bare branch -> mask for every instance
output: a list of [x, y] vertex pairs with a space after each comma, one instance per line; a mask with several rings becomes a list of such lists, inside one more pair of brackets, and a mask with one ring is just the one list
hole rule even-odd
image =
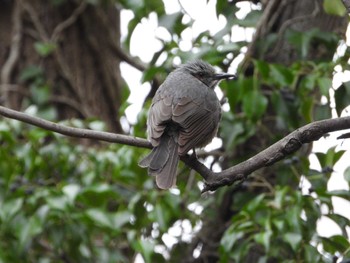
[[350, 133], [347, 133], [343, 134], [336, 138], [339, 139], [345, 139], [350, 138]]
[[146, 148], [152, 148], [151, 144], [147, 140], [140, 138], [118, 134], [106, 132], [95, 131], [87, 129], [69, 127], [52, 122], [36, 117], [17, 111], [0, 106], [0, 115], [9, 118], [18, 120], [41, 128], [72, 137], [82, 138], [93, 139], [110, 142]]
[[[226, 185], [230, 185], [238, 181], [245, 180], [249, 174], [263, 167], [269, 166], [279, 161], [289, 155], [297, 151], [302, 145], [319, 139], [328, 133], [341, 130], [350, 129], [350, 117], [343, 117], [339, 118], [323, 120], [314, 122], [299, 128], [266, 149], [247, 160], [234, 166], [220, 172], [216, 173], [209, 169], [197, 159], [189, 155], [182, 156], [181, 159], [185, 164], [200, 174], [205, 180], [205, 186], [202, 192], [212, 191]], [[1, 106], [0, 107], [0, 115], [27, 123], [48, 130], [72, 137], [85, 138], [98, 140], [151, 149], [152, 147], [151, 143], [144, 139], [136, 137], [105, 132], [96, 131], [85, 129], [69, 127], [55, 123]]]
[[[11, 83], [11, 75], [14, 68], [20, 56], [20, 50], [22, 35], [22, 18], [21, 20], [22, 12], [22, 1], [17, 1], [15, 7], [13, 18], [13, 29], [11, 45], [9, 56], [2, 68], [0, 77], [2, 86], [2, 88]], [[2, 93], [2, 99], [6, 105], [9, 103], [8, 92], [0, 88], [0, 92]]]
[[341, 117], [343, 118], [330, 119], [314, 122], [306, 125], [294, 131], [285, 137], [253, 157], [245, 161], [218, 173], [206, 170], [202, 167], [200, 167], [200, 173], [206, 181], [205, 188], [201, 191], [203, 192], [215, 190], [220, 187], [233, 184], [235, 182], [243, 180], [251, 173], [263, 167], [269, 166], [279, 161], [289, 155], [297, 151], [304, 144], [316, 141], [328, 133], [340, 130], [349, 129], [350, 127], [350, 117]]
[[[24, 2], [23, 5], [24, 10], [27, 12], [35, 28], [39, 35], [41, 41], [45, 42], [49, 42], [50, 38], [43, 25], [40, 21], [39, 17], [34, 7], [28, 2]], [[54, 53], [55, 58], [57, 61], [61, 71], [62, 75], [63, 78], [69, 83], [70, 87], [74, 87], [73, 78], [65, 60], [61, 53], [60, 49], [61, 48], [57, 47]], [[58, 29], [58, 32], [53, 35], [52, 37], [58, 36], [58, 33], [62, 32], [63, 29]], [[71, 90], [75, 93], [75, 88]]]
[[82, 1], [81, 3], [66, 20], [57, 25], [53, 31], [51, 38], [51, 41], [55, 43], [56, 42], [58, 41], [59, 36], [61, 32], [73, 24], [77, 20], [81, 13], [83, 13], [87, 6], [87, 1]]
[[23, 2], [23, 7], [24, 9], [28, 14], [31, 19], [35, 28], [39, 34], [40, 38], [45, 42], [49, 42], [49, 37], [43, 25], [40, 21], [39, 17], [35, 9], [31, 4], [27, 2]]

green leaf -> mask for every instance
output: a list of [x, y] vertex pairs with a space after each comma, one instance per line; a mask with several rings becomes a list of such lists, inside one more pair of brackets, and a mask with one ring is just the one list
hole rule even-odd
[[311, 184], [314, 190], [319, 191], [317, 190], [322, 190], [324, 191], [327, 187], [328, 182], [328, 178], [321, 173], [314, 173], [316, 174], [312, 174], [307, 177], [308, 180]]
[[349, 184], [350, 182], [350, 165], [349, 168], [348, 166], [344, 172], [344, 178]]
[[108, 212], [103, 211], [100, 209], [88, 209], [85, 213], [89, 219], [90, 219], [97, 225], [101, 227], [113, 228], [113, 225], [111, 220], [107, 213]]
[[153, 80], [155, 76], [160, 70], [160, 68], [153, 66], [150, 67], [144, 71], [142, 78], [142, 83]]
[[294, 251], [297, 251], [300, 245], [302, 240], [302, 236], [298, 233], [294, 233], [288, 232], [290, 233], [286, 233], [283, 235], [283, 239], [291, 246]]
[[269, 64], [263, 61], [259, 60], [254, 60], [254, 63], [256, 68], [262, 77], [263, 79], [267, 80], [269, 78], [270, 70]]
[[308, 74], [308, 75], [304, 77], [301, 81], [300, 85], [304, 92], [307, 91], [313, 91], [313, 90], [315, 87], [316, 82], [317, 78], [318, 77], [313, 74]]
[[347, 12], [345, 7], [341, 1], [342, 0], [324, 0], [323, 3], [323, 7], [326, 13], [330, 14], [331, 15], [344, 16]]
[[34, 66], [29, 66], [24, 69], [21, 73], [19, 78], [20, 78], [21, 82], [22, 81], [32, 80], [38, 77], [41, 77], [43, 73], [43, 71], [41, 67], [32, 65]]
[[309, 53], [309, 49], [312, 48], [312, 44], [316, 42], [320, 45], [320, 44], [324, 45], [326, 49], [333, 50], [336, 48], [339, 38], [332, 32], [320, 31], [317, 27], [307, 32], [302, 32], [290, 30], [287, 31], [287, 38], [290, 43], [296, 47], [300, 54], [303, 59], [307, 59]]
[[331, 167], [333, 167], [340, 159], [345, 152], [346, 151], [341, 150], [336, 152], [336, 146], [329, 148], [327, 152], [325, 153], [315, 153], [319, 161], [322, 168]]
[[216, 13], [217, 15], [221, 14], [226, 10], [228, 9], [227, 1], [217, 1], [216, 8]]
[[350, 226], [350, 219], [338, 214], [336, 214], [332, 213], [334, 214], [330, 214], [324, 215], [334, 221], [337, 225], [338, 224], [342, 231], [342, 234], [345, 236], [347, 236], [347, 227]]
[[250, 89], [253, 85], [253, 80], [254, 79], [250, 78], [239, 77], [238, 80], [234, 81], [224, 82], [221, 86], [226, 88], [226, 96], [227, 96], [231, 111], [235, 114], [235, 108], [238, 103], [239, 103], [243, 96], [242, 95], [246, 88]]
[[245, 210], [249, 212], [250, 213], [254, 213], [265, 204], [264, 200], [265, 196], [264, 194], [260, 194], [249, 202], [245, 208]]
[[327, 77], [321, 77], [317, 78], [317, 83], [320, 89], [322, 95], [327, 97], [328, 99], [329, 95], [329, 90], [331, 89], [332, 85], [332, 79], [331, 79]]
[[270, 249], [271, 239], [273, 233], [271, 232], [273, 231], [267, 230], [269, 231], [260, 232], [262, 233], [255, 234], [254, 238], [257, 243], [262, 244], [265, 248], [265, 249], [267, 253]]
[[46, 198], [46, 200], [48, 205], [51, 209], [60, 210], [66, 210], [68, 203], [69, 203], [67, 198], [65, 196], [61, 196], [53, 197], [54, 196]]
[[284, 201], [285, 197], [287, 194], [289, 190], [289, 187], [284, 187], [276, 189], [275, 196], [274, 200], [272, 201], [271, 202], [272, 205], [278, 209], [282, 209], [283, 205], [284, 205]]
[[181, 24], [181, 20], [178, 19], [182, 17], [182, 13], [180, 12], [176, 12], [178, 13], [169, 14], [161, 16], [158, 21], [158, 25], [165, 28], [171, 33], [175, 32], [174, 31], [175, 26], [179, 23]]
[[274, 64], [270, 64], [270, 78], [276, 83], [282, 87], [286, 86], [290, 86], [293, 83], [294, 75], [291, 70], [283, 66]]
[[245, 133], [245, 129], [242, 122], [237, 120], [236, 121], [228, 116], [231, 113], [224, 113], [223, 115], [220, 132], [220, 136], [224, 139], [226, 147], [226, 149], [231, 149], [238, 144], [239, 140], [238, 141], [239, 136], [241, 136]]
[[102, 206], [107, 203], [107, 201], [113, 198], [116, 198], [116, 194], [110, 186], [110, 185], [101, 182], [101, 183], [96, 184], [85, 188], [80, 191], [77, 196], [77, 200], [89, 206], [93, 207], [97, 207]]
[[164, 206], [163, 208], [158, 202], [155, 206], [154, 212], [155, 212], [156, 221], [158, 222], [160, 229], [165, 230], [166, 230], [167, 225], [166, 223], [167, 219], [165, 217], [167, 212]]
[[262, 14], [262, 11], [260, 10], [253, 10], [249, 12], [244, 19], [240, 20], [239, 21], [238, 19], [236, 24], [241, 26], [244, 27], [255, 27], [260, 19]]
[[324, 105], [318, 104], [314, 105], [314, 119], [315, 121], [328, 119], [332, 118], [331, 111], [331, 109], [328, 103]]
[[313, 119], [313, 111], [314, 101], [313, 97], [306, 97], [304, 98], [303, 98], [300, 109], [303, 117], [305, 118], [306, 122], [311, 123]]
[[[128, 25], [128, 33], [126, 38], [124, 42], [124, 43], [128, 49], [130, 48], [130, 44], [131, 38], [133, 34], [133, 33], [140, 21], [140, 18], [138, 17], [134, 17], [136, 18], [131, 19]], [[133, 2], [135, 2], [134, 0]], [[139, 2], [138, 0], [137, 2]]]
[[[285, 213], [286, 215], [286, 219], [289, 226], [289, 230], [290, 228], [292, 232], [296, 233], [300, 233], [301, 231], [301, 220], [300, 216], [301, 212], [301, 206], [296, 204], [294, 206], [290, 207], [289, 208]], [[295, 200], [294, 201], [295, 203]]]
[[343, 198], [346, 200], [349, 200], [350, 198], [350, 192], [346, 190], [331, 190], [333, 191], [328, 191], [327, 194]]
[[244, 231], [238, 231], [231, 225], [229, 229], [226, 231], [221, 240], [221, 245], [224, 250], [224, 251], [228, 252], [232, 250], [232, 248], [237, 241], [244, 237]]
[[347, 83], [343, 83], [339, 88], [335, 90], [335, 94], [334, 96], [336, 105], [336, 109], [338, 116], [340, 116], [343, 109], [350, 105], [350, 82], [345, 82]]
[[116, 213], [115, 213], [111, 215], [111, 219], [113, 227], [114, 228], [118, 230], [126, 224], [130, 222], [130, 219], [132, 215], [130, 212], [126, 211], [121, 211]]
[[236, 43], [229, 42], [231, 43], [226, 43], [222, 45], [221, 44], [218, 48], [218, 52], [219, 51], [223, 53], [227, 53], [239, 50], [242, 47]]
[[36, 104], [41, 105], [47, 102], [51, 95], [51, 92], [48, 85], [36, 86], [38, 85], [32, 85], [30, 90], [33, 100]]
[[334, 235], [336, 236], [332, 236], [329, 238], [322, 238], [322, 242], [324, 250], [333, 255], [337, 253], [343, 254], [342, 253], [349, 249], [350, 245], [350, 242], [344, 236], [338, 235]]
[[36, 42], [34, 45], [34, 47], [38, 54], [43, 57], [46, 57], [53, 53], [57, 47], [56, 44], [48, 42]]
[[306, 32], [301, 32], [292, 30], [288, 30], [287, 33], [287, 39], [292, 45], [296, 47], [296, 48], [299, 52], [302, 58], [306, 58], [307, 56], [311, 40], [312, 40], [312, 35], [310, 32], [304, 33]]
[[243, 109], [245, 113], [250, 119], [255, 120], [259, 119], [265, 112], [267, 107], [268, 101], [266, 97], [260, 92], [257, 90], [252, 90], [244, 95], [243, 100]]
[[81, 187], [77, 184], [71, 184], [64, 186], [62, 189], [62, 191], [71, 203], [73, 203], [80, 190]]
[[17, 198], [15, 199], [6, 201], [0, 205], [0, 217], [2, 221], [4, 221], [11, 220], [14, 215], [19, 212], [19, 211], [22, 207], [23, 203], [23, 199], [21, 198]]
[[32, 216], [34, 217], [30, 217], [30, 218], [22, 227], [18, 228], [19, 234], [19, 241], [20, 249], [24, 248], [26, 245], [26, 244], [30, 242], [31, 238], [38, 234], [42, 231], [43, 227], [43, 225], [41, 221], [37, 216]]
[[316, 247], [309, 244], [305, 244], [304, 247], [304, 251], [305, 255], [304, 258], [305, 262], [323, 262], [320, 259], [320, 255]]
[[138, 240], [136, 247], [137, 250], [140, 251], [140, 252], [144, 258], [145, 262], [151, 262], [152, 255], [154, 252], [154, 243], [153, 245], [150, 241], [142, 239], [143, 240]]

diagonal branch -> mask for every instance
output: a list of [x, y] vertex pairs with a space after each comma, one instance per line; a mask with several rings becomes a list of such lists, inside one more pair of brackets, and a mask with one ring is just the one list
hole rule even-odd
[[[311, 123], [299, 128], [266, 149], [247, 160], [220, 172], [215, 173], [209, 169], [203, 164], [196, 159], [189, 155], [182, 156], [181, 159], [184, 163], [199, 173], [205, 180], [205, 186], [202, 192], [212, 191], [226, 185], [230, 185], [236, 182], [246, 179], [249, 174], [263, 167], [269, 166], [279, 161], [289, 155], [297, 151], [302, 145], [319, 139], [328, 133], [341, 130], [350, 129], [350, 117], [343, 117], [334, 119], [328, 119]], [[151, 149], [152, 145], [146, 140], [141, 138], [130, 136], [111, 133], [78, 128], [69, 127], [55, 123], [1, 106], [0, 107], [0, 115], [9, 118], [18, 120], [38, 127], [65, 135], [75, 137], [92, 139]]]
[[51, 36], [51, 40], [54, 44], [55, 43], [58, 41], [60, 33], [75, 23], [79, 16], [83, 13], [86, 8], [88, 4], [87, 1], [82, 1], [81, 3], [73, 12], [68, 18], [56, 26]]
[[348, 129], [350, 128], [350, 117], [341, 117], [343, 118], [328, 119], [311, 123], [304, 126], [296, 130], [264, 150], [247, 160], [227, 169], [217, 173], [210, 171], [206, 171], [202, 168], [200, 173], [206, 181], [205, 186], [202, 192], [211, 191], [225, 185], [230, 185], [238, 181], [244, 180], [251, 173], [263, 167], [269, 166], [277, 162], [300, 149], [302, 145], [319, 139], [323, 136], [330, 132]]

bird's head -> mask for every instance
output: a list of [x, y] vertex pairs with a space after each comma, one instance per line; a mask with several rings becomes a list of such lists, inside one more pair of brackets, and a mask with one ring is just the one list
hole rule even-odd
[[214, 89], [217, 84], [223, 79], [236, 79], [236, 76], [234, 74], [222, 73], [216, 73], [214, 68], [209, 64], [201, 60], [195, 60], [195, 61], [187, 63], [183, 65], [178, 69], [183, 70], [190, 74], [199, 80], [207, 86], [212, 89]]

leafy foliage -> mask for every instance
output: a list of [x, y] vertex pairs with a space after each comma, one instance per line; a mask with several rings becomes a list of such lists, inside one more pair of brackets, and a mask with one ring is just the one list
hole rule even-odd
[[[254, 251], [257, 255], [254, 262], [332, 262], [333, 257], [350, 258], [348, 230], [350, 225], [350, 219], [334, 212], [332, 198], [350, 199], [349, 191], [329, 191], [327, 187], [333, 168], [345, 153], [332, 148], [325, 153], [316, 153], [321, 169], [311, 170], [307, 154], [297, 154], [265, 170], [254, 173], [247, 183], [237, 188], [225, 188], [202, 197], [197, 177], [181, 164], [176, 189], [161, 192], [154, 187], [154, 180], [136, 164], [146, 150], [103, 143], [87, 143], [82, 140], [74, 140], [11, 120], [0, 120], [0, 262], [133, 262], [140, 254], [145, 262], [180, 262], [186, 257], [197, 254], [213, 240], [201, 240], [203, 232], [208, 228], [210, 237], [221, 231], [216, 251], [220, 262], [248, 262]], [[226, 109], [223, 113], [219, 134], [222, 144], [222, 157], [205, 157], [204, 162], [225, 167], [246, 159], [256, 152], [257, 138], [268, 144], [281, 138], [284, 134], [312, 121], [331, 117], [331, 100], [338, 115], [350, 104], [349, 83], [344, 83], [334, 91], [332, 87], [332, 75], [336, 66], [348, 69], [349, 51], [333, 61], [315, 61], [308, 58], [315, 42], [323, 44], [329, 50], [335, 50], [339, 43], [339, 36], [315, 29], [308, 32], [286, 31], [286, 39], [300, 55], [300, 59], [289, 66], [267, 62], [262, 59], [251, 59], [251, 74], [239, 73], [238, 81], [221, 83], [221, 89], [227, 98]], [[126, 1], [122, 0], [117, 3], [120, 8], [133, 11], [133, 16], [128, 25], [128, 32], [122, 44], [127, 51], [136, 27], [152, 14], [157, 16], [158, 23], [171, 37], [167, 40], [160, 39], [163, 48], [155, 53], [148, 68], [143, 72], [142, 82], [151, 82], [155, 77], [164, 78], [175, 62], [201, 58], [224, 70], [249, 44], [248, 40], [232, 41], [232, 28], [247, 30], [255, 26], [263, 14], [257, 5], [242, 19], [237, 16], [238, 8], [229, 1], [217, 1], [216, 14], [225, 18], [227, 24], [218, 33], [204, 31], [191, 39], [192, 52], [181, 50], [184, 31], [193, 26], [194, 20], [182, 10], [171, 14], [166, 12], [165, 4], [160, 0]], [[23, 102], [24, 108], [35, 105], [40, 116], [54, 120], [56, 112], [46, 104], [50, 94], [50, 84], [45, 81], [45, 70], [38, 64], [22, 70], [21, 81], [30, 87], [31, 96]], [[341, 234], [325, 237], [318, 235], [317, 224], [323, 216], [333, 220], [341, 230]], [[131, 126], [130, 135], [145, 136], [146, 108], [140, 112], [138, 122]], [[36, 42], [35, 49], [44, 60], [58, 48], [52, 43]], [[340, 15], [343, 10], [331, 0], [324, 2], [324, 8], [328, 13]], [[72, 119], [69, 124], [81, 127], [104, 126], [95, 119], [85, 123]], [[90, 7], [101, 5], [111, 7], [116, 1], [88, 0]], [[258, 53], [263, 55], [277, 36], [269, 36]], [[350, 168], [343, 175], [350, 187]], [[52, 0], [58, 9], [66, 0]], [[226, 201], [230, 204], [228, 211], [219, 210]], [[120, 114], [125, 116], [125, 108], [130, 105], [126, 102], [120, 109]], [[273, 175], [273, 183], [264, 177], [265, 172]], [[126, 98], [130, 93], [126, 85], [122, 95]], [[242, 155], [236, 154], [236, 149], [246, 149]], [[276, 125], [272, 131], [268, 125], [272, 122]], [[214, 228], [208, 227], [213, 222]], [[335, 92], [334, 98], [329, 94]]]

